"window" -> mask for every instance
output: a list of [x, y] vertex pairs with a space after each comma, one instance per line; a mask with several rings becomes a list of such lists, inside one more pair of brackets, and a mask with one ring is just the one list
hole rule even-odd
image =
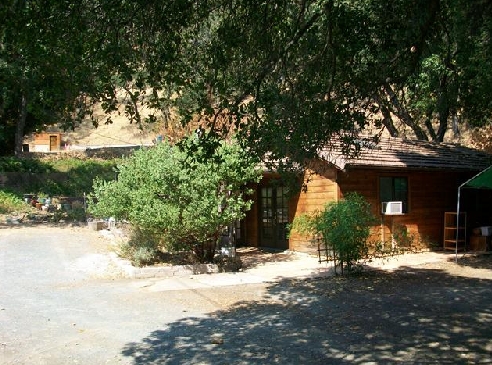
[[380, 202], [397, 201], [403, 201], [403, 213], [408, 213], [408, 181], [407, 177], [380, 177], [379, 185], [380, 191]]

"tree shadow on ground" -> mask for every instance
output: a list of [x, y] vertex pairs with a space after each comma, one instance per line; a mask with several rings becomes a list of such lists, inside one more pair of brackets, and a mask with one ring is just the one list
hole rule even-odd
[[334, 277], [312, 280], [291, 280], [273, 284], [264, 300], [257, 302], [241, 302], [227, 310], [214, 312], [205, 318], [188, 318], [168, 324], [150, 334], [137, 343], [128, 343], [121, 352], [124, 356], [132, 358], [135, 364], [176, 364], [180, 363], [221, 364], [261, 364], [394, 363], [475, 363], [492, 362], [492, 277], [480, 279], [451, 275], [443, 270], [421, 269], [405, 267], [393, 272], [372, 271], [351, 277]]
[[457, 264], [461, 266], [471, 267], [477, 269], [488, 269], [492, 270], [492, 252], [486, 252], [482, 253], [468, 253], [458, 258]]

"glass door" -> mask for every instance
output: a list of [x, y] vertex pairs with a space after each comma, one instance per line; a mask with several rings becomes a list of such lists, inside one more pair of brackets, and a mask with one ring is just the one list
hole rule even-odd
[[289, 222], [288, 201], [288, 189], [284, 187], [262, 187], [260, 194], [260, 245], [264, 247], [269, 247], [279, 249], [288, 249], [287, 226]]

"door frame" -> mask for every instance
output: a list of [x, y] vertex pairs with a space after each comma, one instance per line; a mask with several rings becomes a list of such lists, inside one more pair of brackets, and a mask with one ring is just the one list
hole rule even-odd
[[[258, 210], [259, 246], [283, 250], [289, 249], [288, 229], [287, 228], [289, 221], [290, 200], [288, 194], [288, 189], [284, 186], [260, 185], [258, 193]], [[269, 237], [266, 234], [266, 228], [270, 229]]]
[[58, 137], [55, 135], [50, 135], [49, 138], [49, 151], [53, 151], [57, 150], [58, 142]]

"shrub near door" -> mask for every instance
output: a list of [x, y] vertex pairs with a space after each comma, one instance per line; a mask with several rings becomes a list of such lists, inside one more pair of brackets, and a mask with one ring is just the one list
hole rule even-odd
[[[170, 251], [190, 250], [194, 252], [200, 262], [211, 262], [214, 257], [217, 243], [223, 227], [236, 220], [244, 217], [244, 212], [252, 207], [245, 184], [258, 181], [261, 172], [256, 168], [257, 162], [236, 143], [217, 140], [212, 137], [201, 137], [194, 135], [177, 146], [164, 141], [151, 148], [139, 150], [118, 167], [119, 172], [117, 180], [109, 181], [96, 180], [94, 187], [94, 193], [89, 202], [89, 209], [94, 216], [102, 218], [112, 217], [126, 220], [138, 231], [140, 236], [145, 233], [146, 248], [152, 240], [155, 248]], [[136, 246], [139, 242], [134, 240]]]
[[339, 267], [343, 275], [345, 266], [350, 270], [356, 263], [368, 254], [368, 247], [367, 242], [370, 232], [370, 226], [375, 223], [375, 218], [371, 212], [370, 204], [361, 196], [353, 193], [348, 195], [343, 199], [337, 202], [331, 202], [326, 205], [323, 211], [310, 215], [301, 216], [294, 221], [293, 225], [293, 229], [303, 234], [316, 235], [320, 236], [326, 248], [334, 253], [335, 269]]

